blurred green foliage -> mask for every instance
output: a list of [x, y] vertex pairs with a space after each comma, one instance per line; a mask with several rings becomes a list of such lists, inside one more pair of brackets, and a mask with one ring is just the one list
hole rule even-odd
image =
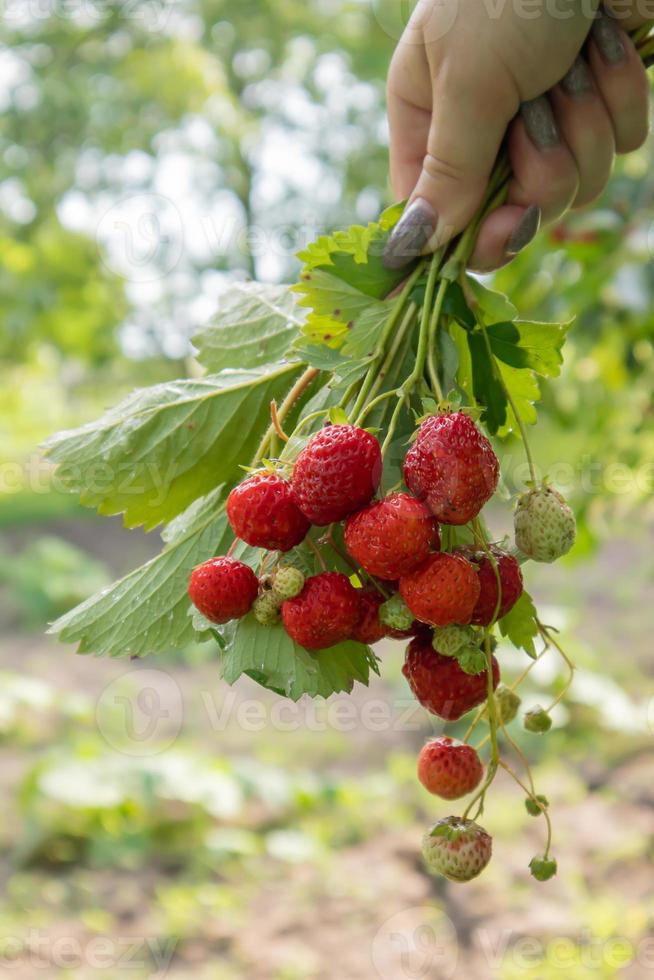
[[76, 604], [82, 601], [109, 584], [110, 578], [108, 571], [101, 563], [89, 557], [87, 553], [60, 538], [52, 536], [42, 536], [15, 556], [0, 550], [0, 585], [5, 593], [3, 608], [8, 603], [10, 616], [13, 608], [21, 624], [27, 628], [42, 629], [44, 624], [52, 621]]

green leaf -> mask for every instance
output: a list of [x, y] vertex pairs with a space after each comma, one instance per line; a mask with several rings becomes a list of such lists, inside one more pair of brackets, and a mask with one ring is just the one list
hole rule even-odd
[[57, 434], [46, 445], [47, 456], [58, 465], [58, 476], [68, 490], [78, 492], [83, 505], [96, 507], [102, 515], [124, 513], [125, 526], [145, 525], [146, 531], [182, 512], [194, 500], [220, 485], [237, 479], [240, 465], [248, 463], [260, 440], [267, 419], [271, 400], [285, 394], [300, 366], [296, 364], [284, 364], [245, 371], [227, 371], [198, 380], [182, 380], [135, 391], [129, 397], [98, 420], [75, 430]]
[[367, 294], [357, 287], [340, 278], [330, 270], [317, 268], [303, 272], [299, 283], [291, 289], [301, 295], [300, 305], [311, 310], [315, 318], [322, 317], [327, 322], [336, 321], [345, 327], [377, 303], [381, 305], [381, 300]]
[[486, 328], [493, 354], [501, 361], [514, 368], [530, 369], [541, 375], [549, 377], [558, 377], [563, 359], [561, 352], [569, 325], [521, 321], [496, 323]]
[[491, 434], [495, 434], [506, 422], [508, 405], [505, 393], [501, 383], [498, 378], [493, 360], [488, 351], [482, 332], [477, 331], [468, 334], [468, 340], [472, 373], [472, 386], [475, 400], [484, 407], [483, 420]]
[[509, 613], [499, 621], [499, 626], [502, 636], [506, 637], [516, 648], [524, 650], [533, 660], [537, 657], [534, 640], [539, 634], [536, 609], [530, 595], [525, 591]]
[[466, 279], [467, 286], [475, 297], [483, 315], [483, 319], [486, 324], [493, 324], [499, 322], [515, 320], [518, 316], [518, 310], [504, 294], [490, 289], [477, 279], [468, 275]]
[[224, 491], [220, 488], [194, 504], [166, 529], [166, 545], [158, 556], [64, 615], [51, 626], [49, 632], [57, 634], [61, 641], [79, 644], [78, 652], [118, 657], [132, 655], [144, 656], [181, 647], [196, 636], [187, 591], [190, 573], [197, 564], [228, 549], [233, 535], [227, 521], [224, 508]]
[[473, 329], [476, 324], [475, 318], [466, 301], [461, 285], [457, 282], [451, 282], [448, 286], [445, 296], [443, 306], [443, 313], [452, 317], [463, 326], [469, 329]]
[[245, 369], [275, 362], [284, 355], [301, 328], [304, 318], [297, 299], [288, 287], [267, 285], [254, 282], [236, 282], [220, 297], [217, 311], [210, 323], [193, 337], [193, 343], [198, 349], [197, 360], [212, 373], [217, 373], [226, 368]]
[[342, 354], [347, 357], [357, 359], [364, 358], [374, 353], [380, 335], [391, 313], [391, 304], [378, 302], [370, 305], [356, 320], [352, 328], [347, 335], [341, 350]]
[[446, 330], [440, 329], [437, 334], [438, 360], [437, 362], [440, 370], [442, 386], [444, 392], [450, 392], [454, 387], [459, 367], [459, 353], [458, 348], [450, 333]]
[[[541, 398], [540, 386], [533, 371], [513, 368], [501, 362], [497, 362], [502, 377], [507, 388], [511, 394], [513, 402], [522, 421], [526, 424], [534, 425], [537, 420], [537, 414], [533, 404]], [[508, 406], [506, 424], [500, 428], [499, 435], [505, 435], [512, 431], [520, 437], [520, 430], [512, 408]]]
[[389, 236], [395, 213], [382, 218], [380, 222], [372, 223], [365, 227], [356, 225], [328, 236], [322, 236], [297, 255], [304, 264], [299, 290], [303, 291], [306, 282], [312, 279], [314, 270], [323, 270], [364, 294], [377, 299], [383, 298], [407, 276], [407, 270], [389, 270], [383, 264], [382, 259], [384, 248]]
[[233, 644], [223, 655], [223, 680], [232, 685], [244, 672], [266, 687], [275, 690], [296, 701], [304, 694], [326, 698], [334, 693], [351, 691], [356, 680], [367, 686], [371, 669], [378, 673], [377, 659], [368, 648], [358, 643], [348, 642], [324, 650], [311, 653], [298, 646], [288, 635], [281, 624], [273, 627], [262, 627], [251, 614], [238, 622]]

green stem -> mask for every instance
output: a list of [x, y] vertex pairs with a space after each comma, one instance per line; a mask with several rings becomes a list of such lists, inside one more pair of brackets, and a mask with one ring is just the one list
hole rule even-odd
[[471, 524], [472, 529], [475, 536], [480, 543], [488, 559], [492, 565], [497, 584], [498, 594], [496, 604], [491, 622], [491, 627], [497, 621], [498, 615], [502, 605], [502, 583], [497, 560], [491, 551], [485, 536], [483, 532], [479, 518], [475, 518]]
[[565, 652], [560, 644], [551, 633], [552, 632], [537, 619], [536, 620], [537, 626], [542, 637], [548, 645], [552, 645], [557, 651], [567, 665], [569, 672], [568, 678], [561, 692], [549, 706], [547, 710], [549, 712], [561, 702], [566, 695], [573, 681], [576, 668], [574, 664]]
[[414, 317], [417, 309], [415, 303], [411, 303], [394, 337], [393, 342], [379, 371], [375, 382], [368, 395], [367, 402], [354, 423], [360, 425], [374, 407], [387, 397], [398, 393], [396, 389], [378, 396], [376, 394], [387, 376], [393, 364], [409, 330], [412, 326]]
[[352, 417], [357, 417], [366, 403], [369, 392], [377, 376], [379, 364], [384, 355], [388, 339], [403, 313], [412, 291], [424, 268], [424, 261], [421, 261], [406, 281], [399, 295], [393, 302], [394, 306], [384, 327], [372, 362], [362, 383], [360, 391], [351, 413]]
[[430, 321], [428, 339], [428, 371], [432, 388], [439, 402], [443, 401], [444, 397], [439, 378], [435, 358], [435, 351], [437, 340], [437, 333], [443, 304], [448, 285], [447, 280], [442, 280], [439, 289]]
[[523, 783], [512, 768], [505, 761], [500, 760], [500, 765], [514, 780], [527, 796], [538, 806], [546, 820], [547, 830], [546, 846], [543, 857], [548, 858], [552, 842], [552, 832], [553, 832], [551, 820], [547, 808], [542, 805], [533, 792], [533, 784], [531, 790]]
[[[282, 403], [277, 413], [278, 420], [281, 424], [288, 415], [296, 402], [320, 372], [317, 368], [307, 368], [295, 383]], [[251, 467], [256, 467], [269, 448], [276, 435], [275, 426], [272, 422], [263, 437], [250, 464]]]
[[492, 654], [490, 644], [490, 632], [486, 631], [484, 640], [486, 660], [487, 684], [487, 701], [491, 746], [491, 755], [488, 766], [486, 778], [479, 792], [475, 795], [463, 814], [463, 819], [467, 819], [468, 815], [475, 804], [479, 804], [477, 816], [481, 814], [486, 793], [495, 778], [500, 760], [500, 755], [497, 735], [498, 723], [494, 693], [492, 661]]

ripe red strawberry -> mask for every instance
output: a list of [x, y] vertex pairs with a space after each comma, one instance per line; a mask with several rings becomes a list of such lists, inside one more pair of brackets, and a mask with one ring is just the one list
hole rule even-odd
[[464, 625], [469, 623], [480, 594], [480, 584], [474, 567], [461, 555], [436, 552], [414, 571], [400, 580], [400, 594], [417, 619], [432, 626]]
[[345, 525], [345, 543], [349, 552], [362, 568], [370, 574], [383, 579], [397, 579], [413, 570], [426, 559], [431, 549], [440, 547], [438, 525], [424, 504], [407, 493], [393, 493], [380, 501], [372, 504], [350, 517]]
[[[435, 651], [428, 637], [416, 637], [409, 645], [402, 671], [408, 682], [414, 695], [421, 705], [434, 714], [448, 721], [456, 721], [464, 714], [483, 702], [487, 695], [487, 676], [485, 670], [477, 675], [471, 675], [464, 672], [454, 658], [445, 657]], [[493, 656], [493, 687], [496, 688], [500, 677], [499, 666]]]
[[368, 645], [373, 645], [388, 635], [388, 628], [379, 620], [379, 609], [386, 599], [374, 588], [368, 588], [357, 591], [359, 604], [359, 617], [350, 638]]
[[192, 602], [205, 617], [216, 624], [222, 624], [234, 619], [239, 619], [248, 613], [257, 597], [259, 584], [256, 575], [246, 564], [229, 557], [218, 557], [210, 560], [196, 567], [191, 574], [188, 592]]
[[360, 611], [358, 594], [344, 574], [333, 572], [326, 572], [308, 578], [301, 593], [296, 597], [285, 601], [281, 608], [282, 620], [287, 633], [301, 646], [308, 650], [318, 650], [330, 647], [349, 638], [357, 623]]
[[369, 502], [379, 486], [382, 472], [382, 460], [380, 447], [377, 439], [366, 431], [351, 425], [329, 425], [314, 435], [296, 460], [292, 478], [293, 493], [298, 506], [313, 525], [322, 526], [341, 520]]
[[471, 418], [461, 412], [450, 414], [430, 416], [421, 425], [415, 442], [406, 455], [404, 466], [404, 479], [407, 486], [417, 497], [424, 500], [432, 513], [441, 523], [459, 525], [467, 523], [475, 517], [495, 491], [499, 475], [499, 463], [489, 441], [479, 430]]
[[496, 570], [485, 551], [470, 545], [455, 550], [476, 565], [481, 590], [479, 598], [472, 615], [471, 623], [475, 625], [488, 626], [496, 619], [500, 619], [511, 610], [522, 594], [524, 587], [520, 565], [514, 557], [496, 546], [491, 546], [490, 550], [496, 561], [501, 587], [501, 603], [496, 617], [495, 613], [498, 602], [498, 584]]
[[425, 743], [419, 755], [417, 769], [418, 777], [423, 786], [431, 793], [447, 800], [453, 800], [464, 796], [473, 791], [479, 784], [483, 775], [483, 767], [475, 748], [449, 736], [441, 736]]
[[285, 552], [296, 546], [304, 539], [310, 528], [310, 523], [295, 503], [290, 484], [278, 475], [271, 472], [261, 472], [253, 475], [234, 488], [229, 495], [227, 502], [227, 516], [236, 536], [252, 546]]

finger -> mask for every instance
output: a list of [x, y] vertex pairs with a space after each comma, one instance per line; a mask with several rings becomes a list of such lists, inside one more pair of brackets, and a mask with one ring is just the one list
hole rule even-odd
[[541, 217], [540, 209], [536, 206], [532, 206], [527, 209], [513, 205], [508, 205], [499, 208], [488, 217], [480, 230], [473, 255], [469, 263], [472, 270], [479, 272], [490, 272], [506, 264], [533, 241], [539, 229]]
[[[473, 73], [468, 65], [454, 65], [446, 60], [442, 65], [430, 66], [433, 78], [432, 103], [434, 107], [418, 179], [411, 193], [409, 205], [387, 244], [383, 262], [390, 268], [401, 268], [418, 254], [444, 243], [468, 224], [481, 202], [507, 125], [517, 109], [518, 98], [511, 80], [497, 77], [497, 70], [491, 86], [487, 79], [493, 75], [480, 64]], [[407, 100], [407, 94], [400, 90], [397, 94]], [[405, 160], [404, 172], [409, 173], [409, 165]]]
[[514, 177], [509, 187], [508, 203], [524, 207], [535, 205], [541, 209], [543, 221], [547, 223], [558, 219], [572, 204], [578, 193], [580, 177], [574, 157], [566, 143], [558, 126], [548, 98], [544, 96], [522, 105], [520, 116], [511, 125], [508, 137], [508, 148]]
[[401, 41], [396, 50], [390, 65], [387, 87], [387, 105], [390, 139], [390, 164], [391, 182], [395, 199], [402, 200], [409, 197], [418, 180], [426, 150], [432, 111], [432, 86], [424, 46]]
[[591, 202], [602, 192], [610, 177], [615, 153], [615, 143], [612, 123], [605, 104], [596, 87], [591, 70], [583, 58], [579, 57], [562, 81], [550, 94], [550, 98], [558, 128], [574, 159], [579, 177], [579, 185], [573, 206], [578, 207]]
[[605, 14], [600, 14], [593, 25], [588, 46], [588, 57], [598, 90], [603, 98], [613, 126], [616, 149], [618, 153], [628, 153], [640, 147], [647, 137], [649, 126], [649, 81], [641, 59], [630, 39], [614, 20]]

